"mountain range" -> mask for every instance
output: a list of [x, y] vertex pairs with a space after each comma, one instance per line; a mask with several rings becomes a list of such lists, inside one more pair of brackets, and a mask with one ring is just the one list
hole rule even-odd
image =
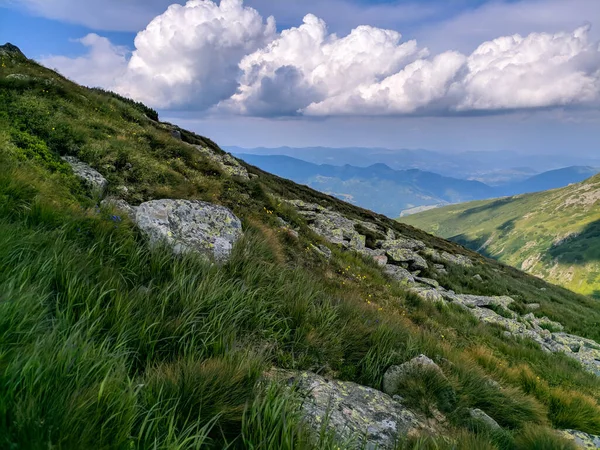
[[315, 164], [350, 165], [358, 167], [367, 167], [374, 164], [383, 163], [395, 170], [417, 169], [435, 173], [448, 177], [480, 181], [491, 186], [495, 186], [522, 181], [540, 173], [572, 166], [585, 166], [600, 167], [600, 157], [578, 155], [574, 152], [564, 152], [560, 154], [544, 155], [531, 155], [513, 151], [448, 152], [419, 149], [412, 150], [400, 149], [352, 147], [344, 148], [318, 147], [297, 148], [289, 147], [267, 148], [244, 148], [224, 147], [233, 154], [276, 155], [288, 156]]
[[586, 179], [599, 171], [590, 167], [568, 167], [537, 175], [522, 181], [496, 186], [489, 186], [479, 181], [456, 179], [417, 169], [395, 170], [380, 162], [367, 167], [357, 167], [346, 164], [342, 166], [323, 164], [319, 165], [284, 155], [266, 155], [236, 154], [243, 160], [262, 169], [337, 197], [346, 201], [391, 217], [402, 216], [411, 213], [448, 204], [544, 190], [563, 186]]

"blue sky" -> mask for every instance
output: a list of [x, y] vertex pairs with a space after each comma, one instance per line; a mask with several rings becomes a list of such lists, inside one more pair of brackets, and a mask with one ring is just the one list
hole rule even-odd
[[[599, 35], [600, 3], [596, 0], [521, 0], [509, 1], [463, 0], [436, 1], [298, 0], [247, 0], [241, 5], [192, 5], [166, 10], [173, 0], [106, 0], [102, 2], [77, 0], [0, 0], [0, 42], [13, 42], [27, 54], [83, 84], [100, 85], [135, 97], [158, 108], [162, 117], [209, 135], [224, 145], [255, 146], [353, 145], [444, 150], [511, 150], [536, 153], [594, 153], [600, 136], [600, 56]], [[274, 15], [277, 29], [271, 29], [268, 17]], [[305, 14], [317, 16], [302, 25]], [[524, 37], [522, 41], [508, 37], [518, 33]]]

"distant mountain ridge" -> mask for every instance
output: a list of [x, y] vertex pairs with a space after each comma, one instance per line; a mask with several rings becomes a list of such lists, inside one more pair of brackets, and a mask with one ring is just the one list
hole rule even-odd
[[366, 167], [378, 163], [384, 163], [394, 170], [418, 169], [454, 178], [477, 180], [492, 186], [497, 186], [522, 181], [534, 175], [544, 172], [572, 166], [587, 166], [600, 167], [600, 157], [582, 157], [567, 151], [562, 154], [542, 155], [528, 155], [523, 152], [501, 151], [479, 152], [475, 151], [463, 152], [445, 152], [420, 149], [399, 149], [355, 147], [336, 148], [326, 147], [309, 147], [301, 148], [289, 147], [267, 148], [244, 148], [231, 146], [224, 149], [236, 154], [275, 155], [284, 155], [315, 164], [350, 165], [360, 167]]
[[449, 204], [545, 190], [552, 188], [562, 187], [575, 182], [579, 182], [599, 171], [590, 167], [569, 167], [538, 175], [518, 183], [495, 187], [490, 186], [478, 181], [453, 178], [417, 169], [395, 170], [383, 163], [376, 163], [366, 167], [347, 165], [316, 164], [284, 155], [267, 155], [237, 154], [237, 156], [262, 169], [311, 187], [349, 202], [386, 215], [390, 217], [396, 217], [432, 208]]
[[391, 217], [396, 217], [405, 210], [422, 206], [433, 206], [478, 199], [487, 198], [494, 195], [495, 189], [477, 181], [463, 180], [448, 177], [416, 169], [402, 170], [395, 170], [380, 162], [367, 167], [357, 167], [349, 165], [337, 166], [325, 164], [319, 165], [282, 155], [259, 155], [237, 154], [248, 163], [265, 170], [345, 200]]

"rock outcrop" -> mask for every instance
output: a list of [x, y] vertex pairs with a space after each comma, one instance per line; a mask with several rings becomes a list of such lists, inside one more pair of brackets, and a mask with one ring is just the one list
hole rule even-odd
[[[459, 294], [446, 290], [437, 280], [421, 277], [420, 272], [431, 269], [428, 273], [447, 274], [446, 263], [466, 267], [473, 267], [473, 261], [465, 255], [454, 255], [447, 252], [427, 247], [423, 242], [400, 235], [393, 230], [373, 223], [350, 219], [339, 213], [319, 205], [298, 200], [288, 201], [306, 220], [310, 228], [316, 233], [331, 243], [373, 258], [389, 277], [404, 284], [407, 290], [425, 301], [456, 304], [467, 310], [481, 321], [505, 328], [507, 336], [531, 339], [539, 344], [544, 351], [556, 353], [560, 352], [579, 361], [587, 371], [600, 376], [600, 345], [591, 340], [563, 333], [563, 325], [544, 317], [538, 318], [532, 312], [522, 317], [508, 307], [515, 301], [507, 296], [488, 296]], [[541, 306], [536, 303], [530, 303], [528, 309], [533, 311]], [[484, 279], [480, 275], [475, 277], [480, 283]], [[374, 242], [372, 236], [379, 236]], [[371, 235], [368, 244], [367, 234]]]
[[219, 154], [206, 147], [195, 145], [194, 147], [203, 155], [208, 159], [216, 163], [224, 173], [230, 176], [235, 176], [246, 180], [250, 179], [247, 169], [235, 158], [231, 155], [227, 153]]
[[75, 157], [71, 156], [65, 156], [61, 158], [70, 165], [75, 175], [82, 180], [93, 193], [100, 196], [104, 195], [105, 191], [108, 186], [108, 181], [97, 171]]
[[415, 434], [426, 427], [414, 413], [388, 395], [375, 389], [359, 385], [355, 383], [330, 380], [310, 372], [302, 372], [275, 370], [270, 376], [295, 387], [303, 398], [302, 411], [305, 420], [316, 439], [324, 431], [335, 434], [338, 441], [345, 443], [343, 448], [354, 449], [394, 449], [397, 441], [401, 438]]
[[600, 449], [600, 436], [593, 435], [579, 431], [573, 430], [562, 430], [558, 433], [568, 440], [572, 441], [578, 447], [584, 449]]
[[242, 225], [240, 221], [231, 211], [224, 207], [201, 201], [177, 200], [157, 200], [141, 204], [136, 211], [135, 220], [138, 226], [149, 238], [151, 243], [166, 242], [177, 253], [183, 253], [189, 251], [195, 251], [207, 256], [219, 262], [223, 262], [227, 260], [235, 243], [242, 235]]

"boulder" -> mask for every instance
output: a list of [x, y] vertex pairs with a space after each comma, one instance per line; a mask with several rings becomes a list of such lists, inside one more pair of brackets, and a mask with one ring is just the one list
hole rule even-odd
[[387, 264], [384, 268], [384, 272], [392, 278], [397, 281], [411, 283], [415, 282], [413, 275], [407, 270], [401, 267], [393, 265]]
[[434, 249], [428, 248], [423, 251], [428, 256], [434, 261], [438, 263], [449, 263], [465, 267], [469, 267], [473, 266], [471, 259], [461, 254], [455, 255], [451, 254], [445, 251], [440, 252]]
[[394, 449], [397, 441], [402, 438], [413, 435], [425, 427], [415, 414], [388, 395], [375, 389], [350, 382], [330, 380], [310, 372], [303, 372], [276, 370], [270, 375], [296, 388], [303, 398], [302, 411], [304, 418], [316, 441], [323, 430], [333, 433], [339, 442], [349, 449]]
[[436, 280], [428, 278], [419, 277], [415, 277], [415, 282], [420, 283], [437, 289], [438, 287], [439, 289], [440, 285]]
[[477, 274], [472, 277], [472, 278], [477, 281], [482, 282], [483, 282], [483, 279], [480, 274]]
[[408, 249], [397, 248], [395, 249], [390, 249], [386, 251], [387, 257], [392, 261], [396, 263], [408, 263], [410, 267], [414, 270], [425, 270], [429, 267], [425, 259], [412, 250]]
[[480, 307], [497, 306], [509, 311], [507, 307], [515, 301], [512, 298], [507, 296], [483, 296], [463, 294], [455, 295], [456, 299], [455, 301], [459, 302], [466, 306], [471, 307]]
[[559, 434], [568, 440], [572, 442], [578, 447], [582, 449], [600, 449], [600, 436], [593, 435], [579, 431], [575, 430], [560, 430]]
[[177, 253], [196, 251], [219, 262], [223, 262], [227, 260], [235, 243], [242, 235], [242, 225], [240, 221], [231, 211], [224, 207], [201, 201], [185, 200], [170, 200], [166, 199], [147, 202], [140, 205], [137, 210], [135, 217], [135, 221], [139, 227], [149, 238], [152, 244], [166, 242]]
[[492, 430], [496, 430], [501, 429], [500, 425], [492, 418], [480, 409], [470, 409], [469, 412], [470, 416], [474, 419], [482, 422]]
[[108, 186], [108, 181], [97, 171], [75, 157], [69, 156], [65, 156], [61, 158], [70, 165], [75, 175], [83, 181], [89, 189], [93, 191], [96, 195], [103, 196]]
[[432, 360], [425, 355], [421, 354], [411, 360], [400, 365], [395, 365], [388, 368], [383, 377], [383, 391], [389, 395], [394, 395], [398, 393], [398, 385], [407, 377], [413, 376], [425, 370], [432, 370], [444, 376], [440, 367]]
[[170, 133], [173, 138], [177, 140], [182, 140], [182, 136], [180, 131], [178, 130], [173, 129]]
[[538, 303], [532, 303], [525, 305], [525, 307], [528, 310], [532, 311], [537, 310], [541, 308], [541, 305]]
[[418, 240], [401, 237], [393, 240], [378, 241], [377, 244], [381, 248], [387, 251], [392, 251], [400, 249], [416, 250], [420, 250], [426, 247], [424, 243]]
[[416, 294], [417, 296], [426, 301], [435, 303], [439, 302], [443, 303], [445, 302], [444, 297], [441, 290], [434, 288], [430, 286], [426, 286], [420, 285], [421, 286], [416, 286], [409, 289], [409, 292]]

